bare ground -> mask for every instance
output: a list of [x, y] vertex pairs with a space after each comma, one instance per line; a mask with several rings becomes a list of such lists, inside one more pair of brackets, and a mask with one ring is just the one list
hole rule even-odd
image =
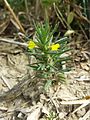
[[19, 47], [16, 45], [12, 45], [8, 43], [4, 43], [0, 42], [0, 120], [90, 120], [90, 60], [85, 61], [87, 62], [82, 62], [75, 66], [74, 67], [71, 72], [65, 73], [66, 79], [66, 83], [64, 84], [58, 83], [58, 85], [50, 87], [50, 88], [46, 93], [43, 89], [43, 81], [37, 80], [31, 80], [30, 76], [31, 72], [30, 68], [28, 66], [29, 60], [28, 62], [28, 57], [23, 49]]

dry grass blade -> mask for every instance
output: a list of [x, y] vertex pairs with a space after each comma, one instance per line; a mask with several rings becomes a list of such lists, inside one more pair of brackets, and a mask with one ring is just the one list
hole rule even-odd
[[7, 1], [8, 0], [4, 0], [6, 6], [12, 15], [14, 19], [18, 25], [20, 29], [24, 34], [25, 32], [25, 31], [21, 24], [19, 20], [16, 16], [14, 12], [11, 7]]
[[23, 43], [14, 41], [14, 39], [8, 38], [1, 38], [0, 36], [0, 41], [13, 44], [19, 45], [25, 47], [27, 47], [27, 43]]
[[75, 113], [79, 110], [88, 105], [90, 103], [85, 103], [83, 104], [75, 110], [74, 109], [73, 114]]
[[13, 88], [12, 87], [11, 83], [8, 81], [10, 80], [8, 80], [2, 75], [1, 77], [4, 82], [9, 89]]
[[89, 120], [90, 116], [90, 110], [88, 110], [86, 114], [81, 118], [78, 120], [87, 120], [88, 119]]
[[7, 20], [6, 20], [1, 24], [0, 25], [0, 34], [2, 34], [8, 26], [10, 21], [8, 18]]

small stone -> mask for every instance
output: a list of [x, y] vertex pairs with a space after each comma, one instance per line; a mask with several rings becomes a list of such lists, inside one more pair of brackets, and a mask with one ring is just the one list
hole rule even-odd
[[59, 118], [62, 119], [68, 114], [65, 112], [60, 112], [59, 114]]

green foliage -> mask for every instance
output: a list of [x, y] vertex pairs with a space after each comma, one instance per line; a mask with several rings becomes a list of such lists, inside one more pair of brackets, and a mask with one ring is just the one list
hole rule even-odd
[[42, 78], [46, 80], [47, 82], [46, 86], [44, 87], [47, 89], [49, 85], [55, 81], [59, 81], [59, 80], [64, 78], [65, 77], [61, 77], [67, 69], [63, 69], [63, 67], [62, 67], [64, 63], [70, 59], [69, 57], [64, 57], [64, 54], [68, 51], [70, 50], [67, 45], [68, 39], [69, 38], [65, 37], [60, 39], [55, 40], [54, 35], [55, 31], [56, 33], [57, 25], [52, 31], [48, 23], [47, 23], [43, 25], [42, 24], [38, 25], [35, 25], [36, 31], [36, 35], [34, 39], [33, 38], [33, 42], [31, 39], [28, 46], [29, 50], [28, 48], [29, 55], [34, 56], [36, 60], [36, 62], [32, 64], [28, 65], [31, 67], [36, 71], [36, 77]]
[[56, 114], [53, 112], [52, 112], [47, 116], [46, 120], [54, 120], [56, 118]]
[[23, 10], [22, 11], [26, 10], [25, 9], [25, 0], [8, 0], [9, 3], [13, 8], [16, 12]]
[[58, 0], [41, 0], [43, 5], [48, 6], [52, 5], [54, 3], [58, 2]]
[[75, 15], [74, 12], [70, 12], [68, 16], [67, 17], [67, 22], [69, 25], [73, 22], [74, 16]]

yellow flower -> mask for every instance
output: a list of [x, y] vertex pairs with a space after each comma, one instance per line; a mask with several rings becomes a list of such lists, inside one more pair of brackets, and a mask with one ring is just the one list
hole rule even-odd
[[31, 39], [28, 44], [28, 48], [31, 49], [35, 48], [36, 45]]
[[50, 47], [52, 51], [57, 51], [60, 47], [61, 46], [57, 43], [58, 44], [52, 44]]

